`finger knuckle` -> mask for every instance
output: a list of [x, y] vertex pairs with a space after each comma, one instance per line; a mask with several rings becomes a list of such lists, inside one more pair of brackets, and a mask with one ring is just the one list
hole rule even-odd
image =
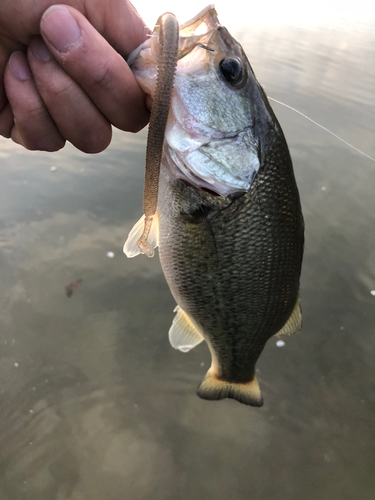
[[69, 95], [70, 93], [74, 93], [76, 90], [74, 82], [67, 79], [51, 79], [48, 83], [48, 93], [52, 96], [52, 100], [58, 98], [61, 96]]
[[147, 121], [141, 123], [140, 122], [136, 123], [134, 122], [130, 122], [128, 126], [128, 132], [133, 133], [137, 133], [141, 130], [147, 125]]
[[55, 152], [63, 148], [65, 144], [65, 139], [57, 132], [51, 132], [46, 129], [45, 124], [37, 126], [35, 124], [25, 124], [16, 119], [11, 133], [11, 137], [13, 141], [23, 146], [30, 151], [38, 151]]
[[96, 87], [107, 88], [111, 86], [113, 80], [113, 76], [112, 65], [110, 61], [106, 60], [92, 73], [91, 78], [91, 87], [95, 88]]
[[83, 141], [74, 145], [84, 153], [93, 154], [98, 153], [103, 151], [107, 148], [111, 141], [112, 136], [112, 132], [110, 127], [102, 130], [98, 132], [92, 134], [87, 138]]
[[65, 140], [61, 139], [49, 138], [45, 138], [27, 139], [23, 138], [23, 144], [25, 148], [31, 151], [36, 151], [55, 152], [61, 150], [65, 144]]
[[63, 139], [55, 139], [48, 142], [46, 142], [41, 150], [48, 152], [55, 152], [61, 150], [64, 146], [66, 141]]

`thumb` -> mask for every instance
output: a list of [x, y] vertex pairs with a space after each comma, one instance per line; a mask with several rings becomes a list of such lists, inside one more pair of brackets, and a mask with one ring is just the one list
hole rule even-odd
[[125, 58], [146, 39], [150, 31], [130, 1], [126, 0], [107, 0], [103, 2], [103, 0], [84, 0], [83, 5], [84, 9], [83, 13], [99, 33], [109, 42], [111, 46]]

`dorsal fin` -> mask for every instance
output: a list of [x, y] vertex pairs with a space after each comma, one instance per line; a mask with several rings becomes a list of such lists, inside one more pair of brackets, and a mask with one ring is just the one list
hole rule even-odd
[[178, 305], [174, 310], [176, 313], [169, 331], [169, 339], [171, 344], [175, 349], [179, 349], [183, 352], [187, 352], [193, 348], [204, 340], [202, 336], [187, 314]]

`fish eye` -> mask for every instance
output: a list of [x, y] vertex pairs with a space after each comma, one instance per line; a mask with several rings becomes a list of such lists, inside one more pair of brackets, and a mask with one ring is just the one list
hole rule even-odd
[[243, 76], [243, 70], [241, 62], [237, 59], [233, 58], [224, 58], [219, 64], [219, 66], [221, 73], [227, 82], [234, 86], [235, 86], [241, 83]]

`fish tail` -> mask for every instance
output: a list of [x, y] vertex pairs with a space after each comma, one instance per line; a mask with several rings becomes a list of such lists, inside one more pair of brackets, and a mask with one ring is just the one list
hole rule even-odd
[[255, 375], [251, 381], [244, 383], [227, 382], [219, 379], [213, 374], [209, 370], [196, 391], [198, 396], [203, 399], [212, 400], [219, 400], [227, 398], [234, 399], [244, 404], [259, 407], [263, 405], [263, 400], [258, 381]]

